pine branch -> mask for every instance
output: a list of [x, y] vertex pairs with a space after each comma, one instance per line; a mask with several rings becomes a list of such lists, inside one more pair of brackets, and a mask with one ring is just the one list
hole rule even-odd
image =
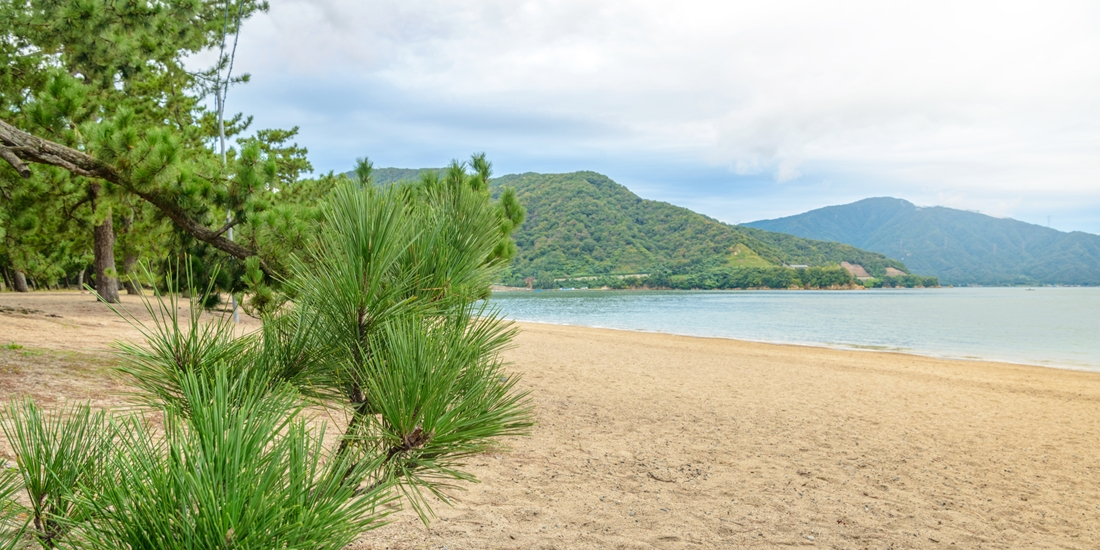
[[16, 154], [12, 148], [4, 147], [0, 147], [0, 158], [2, 158], [10, 164], [19, 174], [22, 178], [26, 179], [31, 176], [31, 171]]
[[240, 224], [240, 220], [233, 220], [235, 221], [229, 222], [224, 225], [219, 229], [215, 231], [215, 235], [222, 235], [226, 233], [230, 229]]
[[139, 191], [129, 177], [112, 166], [82, 152], [30, 134], [0, 120], [0, 156], [25, 178], [31, 176], [26, 162], [56, 166], [64, 169], [76, 175], [100, 179], [120, 186], [150, 203], [185, 231], [202, 241], [241, 260], [253, 256], [255, 252], [222, 236], [220, 232], [211, 229], [191, 217], [168, 195], [160, 191]]

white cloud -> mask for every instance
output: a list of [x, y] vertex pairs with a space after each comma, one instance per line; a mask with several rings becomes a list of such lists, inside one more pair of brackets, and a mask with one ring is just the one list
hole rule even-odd
[[[477, 113], [495, 113], [517, 120], [545, 120], [575, 128], [573, 135], [541, 134], [537, 124], [496, 138], [503, 152], [522, 156], [660, 158], [727, 168], [737, 174], [766, 174], [783, 183], [826, 170], [831, 174], [934, 195], [949, 193], [993, 198], [1005, 207], [986, 208], [1011, 213], [1022, 197], [1060, 195], [1100, 205], [1100, 62], [1100, 4], [1085, 2], [744, 2], [509, 0], [458, 2], [426, 1], [285, 0], [245, 26], [240, 66], [255, 74], [277, 74], [285, 81], [363, 82], [402, 100], [465, 116], [457, 131], [479, 132]], [[445, 131], [424, 134], [424, 142], [444, 140]], [[344, 109], [364, 109], [351, 98]], [[297, 105], [302, 111], [334, 107]]]
[[802, 174], [799, 168], [799, 163], [795, 158], [787, 157], [779, 164], [775, 177], [776, 181], [781, 183], [799, 178]]

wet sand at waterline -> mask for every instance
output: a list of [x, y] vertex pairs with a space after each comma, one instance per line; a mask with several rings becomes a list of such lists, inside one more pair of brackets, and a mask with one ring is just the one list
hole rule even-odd
[[[511, 452], [475, 457], [469, 463], [482, 482], [458, 492], [455, 507], [437, 506], [438, 517], [427, 529], [407, 510], [392, 517], [393, 523], [367, 535], [355, 548], [722, 548], [796, 546], [840, 548], [1100, 548], [1100, 374], [998, 363], [953, 361], [898, 354], [862, 352], [525, 323], [508, 358], [533, 396], [538, 422], [531, 437], [509, 441]], [[0, 342], [26, 345], [22, 350], [0, 349], [0, 398], [27, 392], [51, 401], [60, 396], [111, 406], [121, 387], [106, 378], [109, 340], [136, 337], [136, 333], [88, 296], [69, 293], [2, 294], [0, 306], [30, 308], [39, 313], [0, 312]], [[123, 296], [131, 310], [138, 302]]]

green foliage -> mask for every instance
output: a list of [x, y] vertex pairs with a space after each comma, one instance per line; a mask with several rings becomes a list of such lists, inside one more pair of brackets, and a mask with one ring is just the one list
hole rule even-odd
[[101, 467], [112, 445], [113, 431], [103, 412], [93, 412], [88, 405], [73, 406], [50, 418], [35, 404], [29, 401], [16, 401], [8, 405], [2, 424], [3, 431], [14, 452], [23, 487], [30, 502], [30, 515], [36, 540], [45, 548], [55, 548], [74, 526], [87, 520], [89, 512], [86, 501], [77, 494], [78, 489], [85, 488], [93, 493], [104, 484], [105, 473]]
[[679, 289], [782, 289], [793, 288], [816, 289], [849, 288], [855, 281], [845, 269], [837, 267], [812, 267], [804, 269], [793, 269], [784, 267], [736, 268], [724, 267], [694, 274], [666, 276], [660, 273], [651, 275], [646, 281], [649, 286]]
[[67, 274], [91, 262], [91, 227], [84, 215], [93, 215], [88, 203], [86, 193], [80, 193], [79, 186], [61, 170], [44, 170], [38, 177], [23, 181], [20, 185], [13, 185], [16, 177], [0, 164], [0, 193], [4, 198], [0, 203], [0, 235], [0, 263], [22, 271], [40, 286], [51, 286], [64, 279]]
[[[494, 188], [496, 197], [495, 206], [500, 238], [490, 257], [500, 260], [507, 261], [514, 259], [518, 251], [512, 236], [523, 224], [526, 216], [526, 210], [517, 197], [514, 189], [508, 188], [498, 189], [492, 181], [492, 163], [488, 161], [485, 153], [474, 153], [469, 163], [461, 163], [455, 159], [446, 169], [408, 169], [390, 168], [376, 169], [365, 159], [360, 159], [357, 168], [346, 175], [355, 181], [385, 187], [393, 185], [409, 187], [430, 187], [442, 185], [467, 187], [488, 199], [490, 187]], [[467, 173], [470, 168], [474, 173]]]
[[798, 270], [799, 280], [804, 288], [815, 288], [822, 289], [838, 287], [853, 284], [854, 279], [847, 270], [837, 267], [811, 267], [806, 269]]
[[[213, 317], [202, 306], [213, 287], [197, 292], [188, 266], [184, 286], [167, 277], [167, 294], [144, 300], [152, 322], [147, 327], [119, 309], [147, 338], [143, 345], [119, 344], [122, 372], [138, 391], [136, 403], [160, 412], [164, 430], [153, 428], [139, 412], [108, 417], [81, 405], [49, 419], [34, 403], [12, 403], [3, 427], [16, 452], [23, 487], [33, 504], [34, 531], [41, 546], [77, 548], [343, 548], [363, 532], [378, 525], [400, 495], [428, 521], [433, 495], [445, 501], [459, 482], [477, 481], [463, 465], [468, 456], [498, 448], [502, 437], [524, 434], [531, 424], [531, 401], [504, 367], [499, 353], [510, 343], [515, 329], [481, 301], [503, 261], [492, 254], [500, 239], [498, 209], [456, 169], [449, 178], [383, 188], [342, 182], [321, 207], [323, 224], [314, 246], [291, 262], [293, 299], [268, 312], [260, 331], [240, 336], [229, 319]], [[323, 420], [308, 419], [302, 411], [309, 406], [343, 409], [351, 417], [344, 435], [326, 439]], [[191, 296], [189, 313], [178, 300], [181, 288]], [[7, 515], [8, 525], [18, 532], [16, 515]], [[0, 476], [0, 504], [6, 503], [3, 482]]]
[[[129, 379], [130, 384], [139, 390], [138, 400], [148, 405], [176, 408], [175, 412], [185, 416], [191, 413], [191, 405], [184, 397], [184, 379], [197, 373], [202, 374], [216, 367], [227, 370], [236, 378], [246, 378], [257, 344], [255, 336], [236, 337], [233, 321], [225, 316], [210, 318], [205, 312], [204, 302], [212, 293], [212, 285], [203, 291], [192, 287], [186, 289], [191, 296], [185, 319], [181, 319], [180, 286], [170, 275], [167, 280], [167, 293], [154, 300], [144, 295], [142, 301], [152, 323], [146, 324], [118, 306], [108, 305], [142, 333], [146, 343], [117, 342], [116, 346], [123, 361], [117, 370]], [[186, 282], [194, 279], [189, 263], [185, 272]]]
[[0, 550], [12, 550], [23, 546], [23, 537], [30, 520], [23, 507], [17, 500], [18, 495], [23, 489], [21, 482], [22, 477], [18, 468], [2, 468], [0, 472]]
[[383, 515], [377, 507], [386, 501], [384, 484], [360, 491], [371, 470], [371, 462], [356, 462], [352, 456], [330, 457], [324, 447], [324, 431], [309, 429], [293, 389], [286, 386], [267, 387], [231, 379], [229, 371], [215, 364], [208, 372], [192, 371], [182, 378], [182, 399], [203, 405], [184, 417], [168, 413], [163, 438], [153, 434], [136, 417], [122, 421], [117, 451], [111, 455], [108, 467], [116, 479], [101, 489], [87, 504], [93, 511], [92, 520], [84, 525], [78, 547], [105, 548], [239, 548], [243, 549], [296, 548], [340, 549], [377, 524]]
[[530, 425], [526, 393], [515, 391], [516, 377], [505, 374], [497, 353], [511, 338], [511, 331], [491, 316], [477, 319], [461, 314], [448, 322], [438, 323], [412, 317], [389, 322], [371, 337], [371, 357], [359, 366], [356, 375], [372, 403], [372, 412], [351, 436], [357, 445], [383, 457], [383, 478], [399, 483], [408, 499], [424, 518], [429, 511], [428, 504], [419, 491], [423, 488], [446, 502], [444, 490], [457, 480], [473, 481], [471, 474], [462, 471], [461, 459], [496, 448], [496, 438], [523, 434]]
[[410, 206], [404, 203], [401, 191], [395, 188], [380, 190], [370, 187], [357, 188], [342, 186], [336, 190], [334, 203], [324, 214], [325, 222], [314, 252], [306, 259], [299, 259], [293, 268], [294, 277], [289, 282], [299, 310], [309, 311], [308, 320], [321, 325], [314, 327], [326, 333], [328, 350], [335, 363], [358, 364], [364, 357], [371, 332], [378, 326], [411, 306], [431, 303], [415, 300], [414, 273], [402, 268], [409, 258], [407, 246], [418, 236], [418, 229], [413, 222]]
[[273, 161], [276, 171], [276, 184], [279, 189], [287, 188], [300, 180], [302, 175], [313, 171], [313, 167], [307, 158], [308, 150], [295, 143], [287, 144], [298, 134], [299, 126], [288, 130], [270, 129], [258, 130], [254, 136], [239, 139], [238, 143], [242, 150], [258, 150], [265, 157]]
[[[207, 71], [187, 71], [182, 60], [219, 43], [225, 30], [234, 31], [238, 21], [226, 21], [230, 6], [222, 2], [200, 1], [171, 2], [86, 0], [24, 0], [0, 4], [0, 118], [32, 134], [87, 153], [109, 163], [131, 183], [124, 188], [50, 167], [36, 166], [30, 179], [22, 179], [5, 163], [0, 164], [0, 194], [13, 200], [0, 202], [0, 221], [5, 239], [0, 240], [0, 262], [26, 273], [44, 287], [85, 269], [91, 260], [91, 228], [112, 220], [117, 231], [124, 273], [139, 256], [157, 260], [171, 248], [203, 257], [185, 230], [173, 236], [162, 210], [148, 207], [151, 197], [178, 208], [177, 217], [218, 225], [229, 209], [240, 224], [260, 207], [249, 195], [264, 189], [250, 171], [267, 177], [303, 168], [297, 147], [284, 145], [294, 132], [263, 131], [244, 146], [239, 158], [224, 170], [208, 145], [217, 134], [212, 115], [201, 105], [216, 74], [228, 61], [222, 57]], [[242, 19], [267, 8], [267, 3], [243, 0], [231, 7]], [[244, 116], [229, 117], [228, 135], [239, 133], [248, 125]], [[252, 145], [258, 145], [258, 155], [245, 155]]]
[[747, 246], [739, 243], [732, 248], [728, 262], [729, 267], [749, 268], [770, 267], [775, 267], [769, 262]]
[[300, 345], [310, 360], [299, 364], [313, 384], [341, 394], [353, 415], [341, 447], [384, 457], [382, 478], [400, 484], [423, 517], [428, 512], [418, 492], [422, 488], [441, 497], [450, 480], [470, 479], [457, 467], [460, 458], [486, 448], [492, 438], [520, 433], [530, 422], [526, 396], [513, 392], [514, 379], [502, 377], [498, 353], [513, 333], [493, 312], [475, 308], [503, 263], [492, 255], [500, 239], [498, 211], [483, 192], [467, 184], [464, 171], [452, 170], [450, 179], [428, 178], [416, 183], [383, 187], [346, 185], [336, 189], [313, 253], [297, 260], [289, 286], [296, 297], [294, 308], [275, 318], [284, 328], [309, 338], [318, 333], [325, 336]]
[[765, 268], [743, 268], [739, 269], [723, 268], [692, 274], [670, 276], [659, 286], [665, 286], [676, 289], [697, 289], [701, 290], [720, 289], [748, 289], [769, 288], [780, 289], [800, 286], [797, 272], [791, 269], [780, 267], [767, 267]]
[[[34, 537], [42, 547], [101, 548], [342, 548], [385, 516], [377, 507], [388, 501], [384, 483], [361, 489], [378, 464], [354, 455], [333, 458], [324, 448], [324, 431], [309, 429], [294, 389], [286, 385], [253, 383], [250, 378], [232, 380], [221, 362], [182, 375], [179, 399], [196, 405], [184, 416], [180, 407], [165, 408], [163, 435], [138, 415], [123, 415], [110, 419], [85, 405], [72, 407], [49, 419], [33, 402], [16, 402], [9, 406], [3, 428], [17, 456], [18, 470], [0, 475], [0, 501], [11, 507], [17, 471], [30, 501]], [[5, 515], [15, 529], [5, 541], [18, 539], [21, 527], [11, 513]]]
[[[788, 267], [753, 267], [723, 266], [698, 272], [675, 274], [659, 270], [645, 276], [594, 276], [556, 280], [546, 275], [533, 281], [533, 288], [544, 289], [573, 288], [579, 287], [617, 289], [636, 289], [640, 288], [692, 290], [739, 289], [829, 289], [852, 288], [857, 282], [845, 269], [833, 266], [792, 269]], [[899, 279], [909, 280], [909, 275]]]
[[[37, 156], [29, 179], [21, 178], [6, 161], [0, 166], [0, 269], [25, 273], [36, 286], [51, 286], [85, 271], [95, 251], [105, 275], [131, 272], [142, 258], [161, 285], [171, 266], [186, 257], [192, 262], [192, 275], [201, 283], [247, 298], [246, 311], [258, 316], [281, 307], [287, 297], [281, 283], [290, 276], [290, 256], [314, 244], [321, 221], [320, 204], [329, 193], [348, 179], [331, 173], [310, 180], [302, 177], [312, 171], [305, 148], [293, 142], [298, 130], [267, 129], [242, 137], [252, 120], [242, 114], [228, 116], [225, 135], [238, 138], [223, 160], [213, 149], [220, 133], [216, 116], [203, 105], [212, 93], [220, 97], [228, 84], [222, 77], [229, 65], [224, 43], [250, 15], [268, 9], [265, 1], [114, 2], [107, 0], [24, 0], [0, 3], [0, 118], [17, 128], [92, 158], [83, 164], [103, 163], [94, 169], [60, 162], [58, 168]], [[433, 201], [439, 186], [466, 187], [473, 193], [450, 198], [469, 203], [482, 201], [493, 211], [496, 240], [483, 261], [500, 264], [516, 256], [516, 248], [510, 236], [523, 221], [524, 211], [512, 193], [493, 203], [487, 190], [493, 167], [482, 152], [465, 163], [455, 162], [445, 170], [428, 173], [405, 188], [412, 201]], [[184, 59], [215, 47], [222, 53], [211, 67], [197, 72], [184, 68]], [[107, 236], [117, 233], [122, 266], [111, 266]], [[370, 183], [372, 166], [365, 159], [351, 181]], [[92, 246], [92, 227], [99, 242]], [[231, 83], [248, 81], [246, 74]]]
[[[325, 340], [306, 345], [320, 347], [310, 355], [318, 360], [307, 368], [316, 384], [325, 384], [342, 394], [354, 413], [343, 448], [362, 446], [387, 455], [388, 476], [400, 482], [413, 497], [421, 487], [441, 496], [445, 478], [465, 479], [469, 476], [456, 469], [454, 461], [486, 445], [487, 438], [515, 433], [530, 420], [523, 395], [508, 396], [513, 383], [501, 383], [497, 355], [512, 333], [492, 312], [474, 309], [503, 263], [492, 255], [500, 239], [498, 209], [454, 170], [451, 179], [426, 178], [421, 182], [384, 187], [344, 185], [335, 191], [313, 254], [297, 261], [290, 287], [296, 298], [294, 311], [279, 318], [289, 327], [296, 326], [326, 335]], [[403, 397], [430, 400], [416, 405], [398, 402]], [[422, 499], [410, 499], [423, 514]]]
[[[1067, 233], [1010, 219], [1000, 219], [976, 213], [941, 207], [920, 208], [904, 200], [892, 198], [871, 198], [846, 205], [826, 207], [795, 216], [774, 220], [765, 220], [747, 224], [762, 229], [806, 237], [846, 243], [902, 260], [916, 272], [932, 275], [946, 283], [992, 285], [1037, 284], [1100, 284], [1100, 236], [1079, 232]], [[881, 279], [887, 273], [868, 269], [871, 275]]]
[[[382, 186], [387, 186], [396, 183], [403, 182], [407, 183], [419, 181], [425, 177], [440, 177], [445, 170], [441, 168], [407, 169], [401, 168], [373, 168], [372, 180], [375, 185]], [[348, 177], [353, 180], [357, 179], [354, 170], [345, 174]]]
[[[236, 240], [249, 246], [257, 255], [245, 261], [242, 271], [238, 262], [229, 262], [228, 267], [239, 279], [240, 284], [229, 287], [236, 293], [247, 293], [248, 298], [244, 303], [247, 312], [259, 316], [280, 306], [286, 298], [282, 282], [291, 272], [290, 258], [314, 245], [319, 228], [323, 221], [322, 205], [335, 188], [348, 182], [344, 177], [327, 174], [314, 179], [301, 180], [277, 190], [267, 190], [260, 194], [264, 207], [249, 214], [247, 223], [237, 226]], [[210, 254], [220, 260], [224, 255]]]
[[886, 276], [867, 280], [862, 282], [863, 286], [870, 288], [934, 288], [940, 286], [938, 278], [933, 276], [923, 276], [908, 274], [900, 276]]

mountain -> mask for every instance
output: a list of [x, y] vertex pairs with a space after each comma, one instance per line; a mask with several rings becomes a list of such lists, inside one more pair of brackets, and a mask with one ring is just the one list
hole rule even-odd
[[[514, 234], [519, 252], [505, 278], [508, 284], [524, 284], [525, 279], [534, 278], [536, 287], [556, 288], [565, 278], [614, 287], [643, 285], [676, 288], [823, 288], [842, 287], [852, 283], [851, 271], [859, 272], [859, 265], [879, 279], [866, 284], [900, 286], [936, 286], [934, 278], [911, 275], [903, 262], [845, 244], [815, 240], [753, 228], [730, 225], [668, 203], [642, 199], [605, 176], [591, 171], [562, 174], [525, 173], [490, 179], [490, 188], [494, 196], [510, 186], [527, 212], [526, 221]], [[377, 168], [372, 174], [377, 185], [417, 179], [440, 168]], [[844, 262], [855, 264], [845, 271]]]
[[806, 239], [750, 228], [728, 225], [681, 207], [641, 198], [605, 176], [594, 172], [576, 172], [564, 174], [518, 174], [496, 178], [489, 183], [496, 194], [505, 186], [514, 188], [518, 199], [527, 210], [527, 219], [515, 235], [519, 253], [512, 267], [514, 273], [523, 277], [550, 274], [557, 277], [649, 273], [658, 270], [673, 274], [696, 273], [714, 269], [778, 267], [784, 265], [835, 266], [844, 261], [862, 265], [873, 274], [884, 275], [888, 266], [908, 273], [903, 263], [847, 245]]
[[1028, 223], [943, 207], [919, 207], [902, 199], [882, 197], [862, 200], [851, 204], [822, 208], [794, 216], [748, 223], [743, 226], [785, 233], [805, 238], [829, 240], [881, 253], [903, 262], [916, 272], [937, 276], [941, 283], [963, 285], [1059, 284], [1100, 285], [1100, 236], [1081, 232], [1067, 233]]

